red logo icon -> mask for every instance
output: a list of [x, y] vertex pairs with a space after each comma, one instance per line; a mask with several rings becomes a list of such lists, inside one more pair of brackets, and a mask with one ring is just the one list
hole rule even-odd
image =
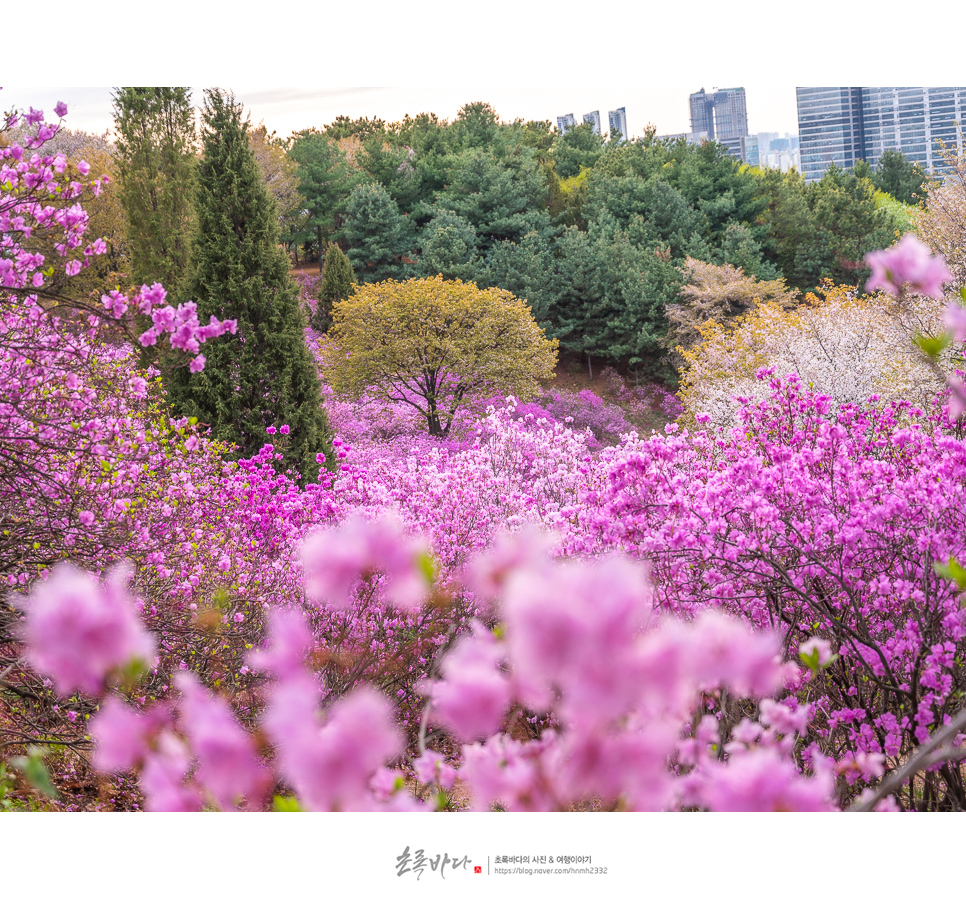
[[482, 867], [480, 866], [474, 866], [474, 873], [477, 874], [481, 874], [482, 872]]

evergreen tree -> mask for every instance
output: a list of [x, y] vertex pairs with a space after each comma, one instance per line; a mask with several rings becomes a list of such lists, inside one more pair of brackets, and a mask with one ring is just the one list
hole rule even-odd
[[909, 161], [901, 151], [889, 149], [880, 155], [878, 166], [872, 177], [874, 183], [880, 190], [889, 194], [897, 200], [908, 205], [919, 205], [926, 196], [924, 189], [928, 178], [919, 163]]
[[188, 87], [121, 87], [114, 90], [113, 97], [117, 148], [116, 169], [121, 202], [129, 228], [131, 281], [136, 284], [162, 282], [172, 299], [180, 299], [181, 287], [187, 273], [194, 220], [193, 184], [195, 161], [195, 139], [194, 116]]
[[359, 278], [366, 284], [404, 277], [407, 263], [402, 262], [404, 257], [409, 258], [412, 242], [412, 230], [409, 221], [401, 214], [395, 202], [381, 184], [375, 182], [355, 187], [348, 201], [345, 219], [340, 235], [349, 247], [346, 254]]
[[307, 216], [305, 232], [296, 238], [295, 242], [305, 244], [307, 248], [313, 242], [318, 246], [319, 259], [323, 257], [324, 243], [337, 229], [355, 180], [346, 159], [333, 140], [315, 129], [308, 129], [294, 133], [289, 140], [289, 156], [297, 165], [298, 189], [303, 198]]
[[356, 278], [350, 262], [337, 244], [330, 242], [326, 251], [317, 308], [312, 318], [312, 328], [321, 333], [327, 332], [331, 322], [331, 306], [349, 297], [355, 292]]
[[421, 276], [441, 275], [448, 280], [458, 279], [466, 281], [477, 280], [481, 267], [477, 252], [477, 235], [475, 229], [466, 219], [448, 211], [440, 211], [423, 230], [418, 241], [420, 253], [417, 269]]
[[202, 129], [202, 155], [198, 171], [198, 227], [194, 245], [194, 266], [187, 290], [205, 312], [238, 320], [238, 335], [213, 340], [206, 346], [207, 362], [204, 370], [191, 376], [181, 369], [172, 378], [170, 391], [179, 413], [196, 416], [211, 427], [211, 437], [235, 443], [240, 456], [252, 456], [267, 442], [266, 427], [290, 427], [283, 447], [285, 468], [298, 470], [306, 481], [317, 479], [316, 453], [323, 452], [331, 459], [331, 434], [321, 401], [319, 375], [305, 342], [297, 293], [289, 274], [289, 262], [278, 243], [278, 227], [274, 203], [261, 181], [248, 136], [249, 126], [233, 96], [207, 89]]

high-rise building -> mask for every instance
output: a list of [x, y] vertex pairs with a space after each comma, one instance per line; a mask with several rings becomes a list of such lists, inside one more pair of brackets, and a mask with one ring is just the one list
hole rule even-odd
[[597, 110], [583, 115], [583, 123], [591, 124], [595, 134], [600, 135], [601, 133], [601, 122], [599, 110]]
[[751, 135], [744, 138], [744, 162], [751, 166], [760, 166], [759, 143], [759, 136]]
[[863, 125], [865, 144], [865, 158], [875, 168], [882, 153], [889, 149], [900, 150], [909, 160], [919, 163], [927, 172], [942, 171], [947, 167], [942, 155], [943, 144], [952, 152], [960, 145], [960, 128], [966, 109], [966, 87], [863, 87], [862, 91], [863, 101]]
[[576, 122], [573, 113], [557, 117], [557, 124], [558, 130], [561, 134], [565, 133], [571, 127], [575, 126]]
[[629, 140], [627, 129], [625, 106], [608, 112], [610, 134], [612, 139], [617, 138], [621, 140]]
[[863, 123], [862, 91], [860, 87], [796, 87], [802, 173], [808, 182], [820, 177], [832, 162], [842, 168], [852, 168], [856, 161], [864, 157], [865, 145]]
[[742, 87], [717, 89], [710, 93], [706, 93], [703, 87], [698, 92], [690, 95], [691, 132], [695, 134], [706, 132], [709, 139], [715, 140], [727, 147], [731, 155], [744, 159], [743, 140], [748, 134], [747, 113], [745, 91]]
[[807, 182], [820, 178], [831, 163], [843, 168], [853, 167], [858, 159], [865, 159], [875, 168], [882, 153], [890, 149], [899, 150], [909, 159], [920, 164], [927, 172], [943, 172], [946, 167], [942, 155], [943, 143], [951, 150], [960, 149], [960, 125], [966, 110], [966, 87], [797, 87], [797, 98], [802, 170]]

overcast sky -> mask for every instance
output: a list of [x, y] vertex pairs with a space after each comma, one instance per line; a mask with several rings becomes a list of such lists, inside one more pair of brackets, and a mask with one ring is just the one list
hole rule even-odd
[[[453, 119], [463, 104], [474, 101], [490, 102], [502, 119], [549, 120], [555, 125], [557, 116], [572, 112], [579, 123], [584, 113], [599, 110], [603, 130], [607, 130], [608, 111], [624, 106], [631, 137], [642, 134], [646, 125], [653, 122], [660, 134], [690, 131], [688, 96], [703, 84], [662, 87], [629, 86], [508, 88], [484, 84], [425, 87], [271, 87], [241, 82], [226, 85], [244, 105], [255, 125], [263, 119], [268, 129], [286, 137], [297, 129], [326, 125], [339, 115], [377, 117], [392, 121], [423, 112], [433, 112], [442, 118]], [[68, 126], [98, 133], [112, 128], [111, 87], [52, 86], [5, 86], [0, 93], [0, 108], [35, 106], [50, 112], [60, 99], [69, 104]], [[797, 132], [794, 85], [772, 86], [750, 83], [745, 85], [750, 131]], [[192, 101], [200, 106], [203, 100], [203, 87], [193, 88]]]
[[[101, 132], [112, 126], [110, 87], [117, 85], [193, 85], [196, 106], [202, 103], [202, 86], [231, 88], [252, 117], [283, 137], [298, 129], [326, 124], [339, 115], [379, 117], [389, 121], [428, 110], [451, 120], [461, 105], [472, 100], [491, 102], [502, 120], [547, 119], [599, 110], [605, 128], [608, 111], [624, 105], [630, 134], [637, 137], [652, 122], [660, 134], [690, 131], [688, 95], [702, 87], [745, 87], [750, 131], [797, 132], [795, 85], [944, 85], [954, 81], [959, 54], [951, 47], [942, 51], [942, 29], [932, 43], [901, 55], [893, 53], [905, 37], [894, 17], [870, 16], [868, 8], [813, 0], [806, 15], [774, 5], [757, 12], [706, 0], [652, 7], [604, 0], [579, 8], [537, 6], [522, 0], [491, 0], [485, 5], [458, 6], [447, 0], [413, 0], [405, 5], [373, 0], [363, 6], [260, 5], [258, 17], [240, 17], [225, 7], [169, 0], [147, 27], [132, 27], [128, 7], [101, 5], [97, 29], [73, 50], [54, 53], [29, 44], [7, 45], [0, 66], [0, 109], [33, 106], [50, 111], [61, 98], [71, 107], [66, 126]], [[933, 23], [948, 21], [940, 0]]]

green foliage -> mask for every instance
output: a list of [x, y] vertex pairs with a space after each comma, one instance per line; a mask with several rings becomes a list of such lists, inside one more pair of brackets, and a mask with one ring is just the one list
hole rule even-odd
[[827, 277], [837, 284], [860, 285], [868, 278], [868, 270], [862, 261], [867, 252], [888, 247], [894, 240], [897, 228], [896, 220], [890, 210], [877, 206], [875, 188], [870, 181], [832, 166], [819, 181], [807, 185], [798, 173], [783, 174], [770, 170], [760, 174], [767, 204], [761, 220], [765, 241], [762, 247], [765, 258], [775, 264], [790, 284], [802, 290], [815, 291]]
[[121, 204], [127, 219], [132, 282], [136, 284], [162, 282], [172, 299], [180, 299], [181, 287], [188, 269], [191, 240], [195, 218], [193, 193], [195, 156], [194, 114], [188, 87], [121, 87], [115, 89], [112, 97], [117, 141], [116, 165]]
[[895, 150], [887, 150], [880, 155], [878, 165], [871, 178], [878, 189], [890, 195], [899, 202], [908, 205], [919, 205], [926, 196], [925, 187], [929, 179], [920, 165], [907, 159], [902, 152]]
[[543, 170], [533, 157], [521, 152], [499, 160], [483, 154], [467, 155], [456, 167], [445, 190], [436, 195], [436, 210], [449, 210], [468, 221], [479, 234], [482, 254], [484, 259], [492, 244], [501, 240], [517, 241], [531, 230], [547, 226], [549, 222], [545, 209], [547, 198], [547, 181]]
[[14, 811], [20, 810], [17, 803], [10, 796], [13, 791], [14, 785], [12, 777], [6, 764], [0, 761], [0, 812]]
[[947, 563], [934, 563], [934, 571], [941, 577], [955, 584], [960, 591], [966, 592], [966, 569], [953, 557], [949, 557]]
[[608, 146], [596, 164], [595, 173], [600, 176], [635, 176], [646, 181], [659, 179], [678, 192], [686, 204], [700, 215], [704, 223], [702, 231], [707, 243], [713, 247], [718, 245], [728, 225], [736, 222], [753, 224], [765, 206], [758, 175], [733, 159], [722, 145], [712, 142], [692, 145], [680, 140], [671, 143], [657, 140], [649, 133], [642, 138], [614, 147]]
[[184, 369], [174, 373], [169, 390], [179, 414], [192, 415], [211, 426], [212, 437], [236, 444], [240, 456], [252, 456], [265, 444], [267, 426], [288, 424], [292, 432], [282, 466], [299, 471], [304, 480], [315, 481], [318, 471], [317, 452], [331, 456], [331, 435], [321, 401], [318, 373], [306, 346], [297, 292], [289, 276], [289, 262], [278, 243], [278, 226], [274, 205], [260, 178], [241, 113], [241, 105], [217, 89], [207, 90], [202, 129], [203, 150], [198, 172], [198, 230], [194, 245], [195, 262], [188, 286], [192, 298], [208, 313], [238, 321], [238, 333], [209, 341], [205, 346], [207, 361], [204, 371], [191, 375]]
[[829, 278], [838, 284], [861, 285], [868, 277], [869, 272], [863, 261], [867, 252], [888, 247], [895, 240], [896, 224], [888, 211], [876, 207], [872, 183], [832, 166], [820, 180], [807, 187], [806, 197], [811, 217], [810, 231], [800, 243], [796, 253], [795, 269], [801, 281]]
[[355, 187], [347, 202], [344, 222], [339, 236], [348, 246], [346, 254], [358, 278], [364, 283], [372, 283], [405, 276], [407, 263], [403, 259], [409, 259], [413, 246], [412, 228], [410, 222], [400, 213], [397, 205], [384, 187], [376, 181]]
[[320, 257], [323, 250], [323, 241], [331, 236], [337, 228], [356, 180], [343, 154], [331, 138], [314, 129], [309, 129], [294, 133], [288, 143], [288, 154], [297, 165], [298, 190], [304, 201], [307, 215], [304, 231], [295, 237], [296, 242], [307, 244], [312, 240], [317, 244]]
[[331, 312], [332, 304], [347, 298], [355, 291], [356, 279], [350, 262], [337, 244], [330, 242], [326, 251], [316, 311], [312, 318], [312, 327], [319, 333], [326, 333], [331, 323]]
[[49, 799], [56, 800], [60, 798], [60, 794], [52, 782], [44, 758], [47, 752], [42, 747], [30, 746], [26, 756], [15, 757], [11, 761], [11, 765], [20, 772], [28, 783], [41, 794]]
[[721, 244], [718, 249], [717, 262], [743, 269], [745, 273], [762, 281], [772, 281], [780, 278], [780, 273], [776, 266], [767, 261], [752, 229], [745, 224], [733, 223], [726, 228]]
[[363, 140], [373, 136], [383, 135], [386, 129], [386, 123], [378, 117], [371, 119], [364, 117], [352, 119], [347, 116], [340, 115], [331, 123], [325, 126], [324, 132], [327, 137], [334, 141], [342, 140], [349, 137], [356, 136]]
[[[338, 165], [323, 175], [318, 186], [332, 199], [323, 207], [325, 232], [342, 240], [360, 282], [435, 275], [499, 286], [527, 299], [539, 324], [568, 348], [669, 374], [668, 354], [655, 343], [667, 341], [663, 308], [675, 299], [686, 259], [733, 266], [764, 282], [783, 278], [802, 290], [816, 290], [826, 276], [838, 283], [861, 283], [867, 275], [861, 260], [866, 251], [888, 245], [908, 213], [874, 185], [880, 173], [832, 175], [809, 187], [797, 172], [751, 169], [734, 160], [720, 143], [661, 142], [653, 129], [632, 142], [610, 143], [582, 124], [560, 136], [547, 122], [501, 122], [491, 105], [477, 101], [463, 106], [452, 124], [428, 112], [387, 125], [376, 119], [339, 119], [317, 135]], [[348, 154], [335, 149], [332, 138], [344, 139]], [[302, 132], [304, 146], [314, 132]]]
[[304, 216], [305, 206], [304, 200], [298, 190], [298, 166], [286, 152], [285, 144], [273, 132], [269, 134], [263, 122], [250, 132], [250, 139], [264, 184], [275, 202], [280, 228], [280, 237], [284, 242], [297, 244], [305, 235], [306, 224]]
[[478, 252], [478, 238], [475, 228], [464, 218], [450, 211], [440, 211], [420, 233], [417, 245], [420, 251], [417, 270], [420, 275], [427, 276], [440, 275], [448, 280], [476, 280], [481, 268]]
[[556, 172], [563, 180], [580, 174], [581, 169], [593, 167], [603, 154], [605, 145], [603, 137], [594, 132], [592, 125], [584, 123], [572, 127], [564, 133], [557, 136], [550, 151]]
[[554, 135], [550, 120], [543, 121], [530, 121], [522, 124], [521, 142], [525, 146], [533, 149], [538, 158], [543, 160], [550, 150], [554, 142]]
[[914, 220], [915, 214], [918, 209], [910, 205], [904, 204], [893, 197], [888, 193], [877, 189], [874, 194], [874, 203], [877, 208], [887, 210], [896, 228], [896, 233], [900, 235], [914, 231]]
[[498, 135], [499, 129], [498, 116], [492, 106], [484, 102], [468, 103], [461, 107], [453, 126], [457, 147], [477, 149], [489, 147]]
[[674, 372], [664, 359], [663, 341], [668, 331], [664, 305], [674, 299], [681, 285], [680, 273], [666, 254], [639, 248], [632, 243], [625, 232], [617, 230], [612, 235], [584, 233], [569, 227], [559, 239], [557, 260], [550, 271], [554, 278], [551, 295], [538, 313], [547, 333], [558, 338], [569, 351], [587, 353], [646, 372], [657, 378], [666, 378]]
[[483, 275], [483, 282], [487, 286], [508, 290], [527, 302], [536, 321], [547, 334], [556, 335], [550, 331], [556, 327], [556, 306], [562, 294], [563, 279], [558, 269], [554, 239], [549, 233], [532, 230], [517, 242], [503, 241], [493, 245]]

